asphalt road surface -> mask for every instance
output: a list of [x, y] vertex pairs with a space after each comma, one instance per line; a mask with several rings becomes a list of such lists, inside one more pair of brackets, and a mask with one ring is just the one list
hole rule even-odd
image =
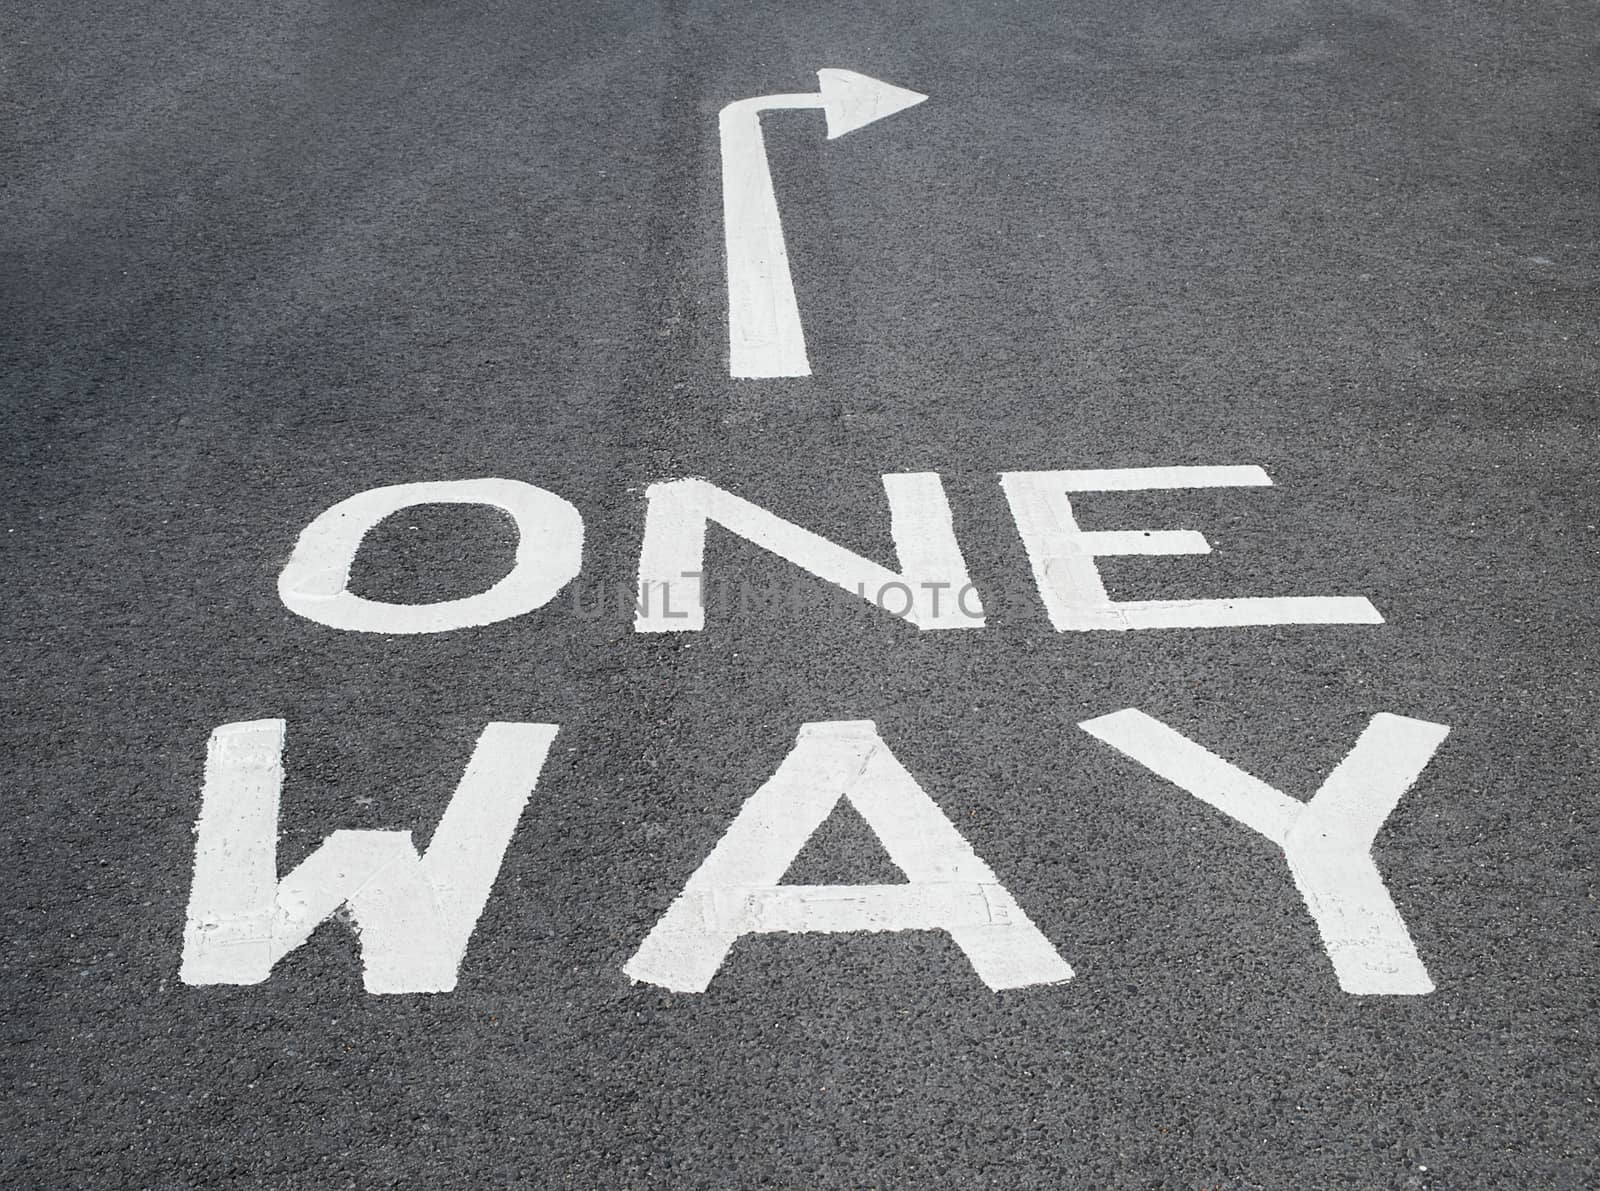
[[[192, 4], [13, 3], [0, 18], [0, 193], [5, 509], [2, 1183], [8, 1187], [1591, 1188], [1600, 1185], [1596, 898], [1600, 23], [1590, 2], [813, 3], [210, 1]], [[749, 234], [761, 302], [793, 287], [810, 375], [730, 376], [730, 239]], [[635, 623], [642, 554], [679, 564], [709, 509], [704, 575], [761, 598], [704, 600], [704, 625]], [[983, 623], [919, 624], [845, 580], [850, 567], [917, 581], [965, 570]], [[758, 118], [789, 265], [774, 257], [758, 152], [723, 161], [718, 112], [769, 95], [800, 96]], [[422, 482], [364, 523], [347, 498]], [[461, 480], [536, 501], [517, 518]], [[891, 112], [871, 79], [928, 96]], [[724, 227], [724, 181], [754, 206]]]

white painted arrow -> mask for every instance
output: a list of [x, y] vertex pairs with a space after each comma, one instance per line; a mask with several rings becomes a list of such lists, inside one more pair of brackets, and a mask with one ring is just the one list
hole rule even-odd
[[811, 371], [789, 268], [785, 243], [760, 124], [760, 114], [765, 110], [823, 108], [830, 141], [923, 101], [928, 97], [845, 69], [819, 69], [820, 92], [753, 97], [728, 104], [720, 113], [724, 216], [728, 279], [731, 376], [745, 378], [807, 376]]

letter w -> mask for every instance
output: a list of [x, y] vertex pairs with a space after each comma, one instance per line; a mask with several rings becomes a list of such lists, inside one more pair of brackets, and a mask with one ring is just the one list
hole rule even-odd
[[269, 719], [221, 725], [209, 741], [180, 977], [187, 984], [255, 984], [267, 979], [276, 961], [305, 942], [317, 926], [346, 904], [360, 933], [365, 988], [372, 993], [441, 992], [452, 990], [471, 934], [485, 906], [511, 836], [536, 783], [558, 727], [546, 724], [489, 723], [424, 854], [419, 857], [408, 831], [338, 830], [286, 877], [277, 876], [277, 841], [285, 721]]

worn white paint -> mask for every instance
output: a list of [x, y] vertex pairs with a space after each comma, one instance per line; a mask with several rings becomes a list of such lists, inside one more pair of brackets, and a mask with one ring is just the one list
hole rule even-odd
[[742, 378], [804, 377], [811, 372], [760, 122], [763, 110], [823, 108], [830, 140], [925, 100], [927, 96], [844, 70], [819, 70], [818, 93], [769, 95], [737, 101], [722, 108], [719, 120], [723, 178], [723, 206], [728, 282], [731, 376]]
[[980, 601], [972, 590], [940, 477], [935, 473], [901, 473], [882, 476], [890, 510], [890, 529], [901, 571], [894, 572], [699, 478], [660, 482], [650, 486], [639, 564], [639, 594], [634, 628], [639, 632], [694, 631], [704, 628], [704, 602], [700, 595], [707, 522], [711, 522], [825, 580], [860, 595], [922, 629], [980, 628], [985, 624]]
[[256, 984], [266, 979], [276, 961], [305, 942], [314, 928], [346, 904], [360, 933], [365, 988], [372, 993], [441, 992], [453, 989], [468, 940], [484, 908], [518, 818], [532, 792], [557, 729], [549, 724], [489, 723], [424, 854], [419, 857], [408, 831], [338, 830], [287, 876], [277, 877], [277, 843], [285, 721], [270, 719], [222, 725], [209, 741], [180, 976], [186, 984]]
[[1094, 559], [1105, 556], [1203, 554], [1211, 550], [1204, 536], [1190, 531], [1085, 531], [1077, 525], [1067, 493], [1272, 485], [1264, 470], [1251, 466], [1199, 466], [1002, 473], [1001, 481], [1051, 623], [1059, 631], [1195, 628], [1288, 624], [1378, 624], [1384, 619], [1366, 598], [1334, 596], [1132, 601], [1111, 601]]
[[[881, 740], [871, 720], [806, 723], [781, 767], [745, 804], [730, 827], [623, 969], [631, 978], [682, 992], [704, 992], [738, 938], [752, 933], [947, 930], [985, 984], [995, 990], [1067, 981], [1073, 973], [995, 876]], [[779, 884], [787, 869], [843, 797], [850, 801], [909, 880], [903, 885], [817, 886]]]
[[[554, 494], [524, 482], [495, 478], [398, 484], [364, 491], [328, 508], [304, 529], [278, 582], [282, 602], [295, 613], [332, 628], [377, 633], [406, 634], [430, 633], [488, 624], [537, 609], [554, 597], [578, 573], [582, 565], [583, 523], [577, 508]], [[391, 603], [359, 597], [348, 590], [349, 574], [363, 538], [384, 519], [404, 509], [425, 504], [479, 504], [501, 509], [515, 520], [519, 538], [512, 570], [487, 590], [468, 597], [416, 605]]]
[[1081, 728], [1277, 844], [1284, 852], [1294, 880], [1318, 928], [1342, 989], [1353, 994], [1427, 994], [1435, 988], [1370, 854], [1376, 833], [1448, 734], [1446, 725], [1379, 713], [1309, 802], [1303, 803], [1280, 792], [1135, 708], [1081, 722]]

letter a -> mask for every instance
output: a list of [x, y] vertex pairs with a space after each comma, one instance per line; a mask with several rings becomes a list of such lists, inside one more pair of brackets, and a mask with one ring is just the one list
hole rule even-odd
[[[629, 977], [680, 992], [704, 992], [738, 938], [751, 933], [945, 930], [963, 951], [980, 979], [993, 990], [1063, 982], [1074, 974], [943, 813], [884, 744], [871, 721], [836, 721], [803, 724], [791, 752], [775, 773], [750, 799], [623, 970]], [[780, 885], [782, 876], [843, 797], [850, 801], [909, 880], [904, 884], [849, 886]]]

